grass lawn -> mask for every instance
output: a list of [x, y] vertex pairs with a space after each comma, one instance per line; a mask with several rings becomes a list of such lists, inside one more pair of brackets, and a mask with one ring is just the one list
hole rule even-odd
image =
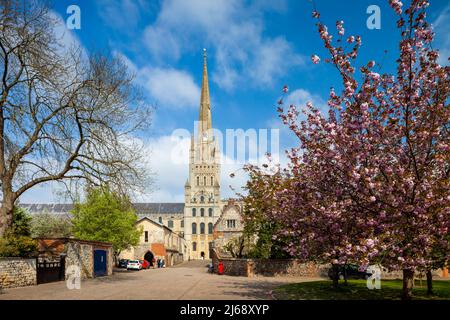
[[[400, 300], [402, 291], [402, 280], [382, 280], [381, 285], [381, 289], [368, 290], [365, 280], [348, 280], [348, 284], [346, 287], [343, 281], [339, 281], [339, 289], [332, 289], [332, 280], [323, 280], [317, 281], [300, 283], [284, 285], [274, 290], [275, 297], [280, 300], [381, 300], [385, 299], [392, 300]], [[433, 280], [433, 286], [434, 295], [430, 296], [426, 294], [427, 289], [426, 285], [426, 281], [422, 281], [416, 280], [413, 292], [413, 299], [420, 300], [439, 300], [441, 299], [450, 300], [450, 281], [442, 280]]]

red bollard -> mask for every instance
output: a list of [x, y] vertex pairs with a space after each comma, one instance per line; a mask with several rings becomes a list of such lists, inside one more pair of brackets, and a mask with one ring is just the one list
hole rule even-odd
[[218, 273], [219, 275], [223, 275], [223, 271], [224, 267], [222, 262], [219, 262], [218, 267]]

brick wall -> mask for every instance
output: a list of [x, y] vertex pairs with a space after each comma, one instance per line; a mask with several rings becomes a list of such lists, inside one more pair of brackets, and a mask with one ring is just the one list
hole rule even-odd
[[0, 258], [0, 288], [10, 288], [28, 286], [32, 285], [36, 285], [36, 259], [34, 258], [29, 259], [21, 258]]

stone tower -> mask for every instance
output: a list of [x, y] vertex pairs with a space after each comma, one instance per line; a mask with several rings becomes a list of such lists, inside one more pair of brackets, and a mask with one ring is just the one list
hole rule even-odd
[[189, 250], [189, 258], [192, 259], [210, 258], [210, 250], [213, 240], [213, 227], [220, 215], [221, 200], [220, 199], [220, 151], [212, 129], [212, 121], [207, 68], [206, 50], [204, 49], [203, 71], [200, 104], [199, 120], [197, 124], [196, 122], [198, 134], [191, 137], [189, 168], [189, 178], [185, 185], [184, 234]]

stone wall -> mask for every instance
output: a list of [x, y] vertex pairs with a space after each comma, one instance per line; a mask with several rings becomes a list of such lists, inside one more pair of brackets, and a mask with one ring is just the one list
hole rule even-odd
[[[224, 274], [226, 275], [252, 277], [256, 275], [269, 276], [287, 276], [310, 277], [314, 278], [319, 277], [324, 278], [328, 278], [329, 264], [322, 265], [311, 263], [303, 263], [295, 259], [241, 259], [222, 257], [215, 248], [212, 252], [212, 262], [214, 266], [214, 270], [217, 274], [219, 262], [223, 262]], [[402, 279], [402, 271], [387, 272], [384, 268], [381, 275], [381, 279]], [[437, 279], [448, 278], [448, 270], [437, 269], [439, 270], [433, 270], [433, 278]], [[425, 278], [425, 276], [418, 273], [414, 274], [416, 279]]]
[[36, 276], [36, 259], [34, 258], [27, 259], [23, 258], [0, 258], [0, 289], [7, 288], [21, 287], [25, 286], [36, 285], [37, 281]]
[[217, 272], [219, 262], [223, 262], [224, 274], [228, 275], [252, 277], [257, 275], [266, 276], [288, 276], [311, 277], [327, 277], [327, 267], [309, 263], [301, 263], [297, 260], [271, 259], [246, 259], [224, 258], [214, 260], [214, 265], [215, 269]]
[[303, 263], [298, 260], [294, 259], [256, 259], [252, 260], [248, 260], [249, 270], [249, 274], [254, 274], [268, 276], [275, 276], [282, 275], [289, 276], [312, 277], [326, 277], [328, 268], [327, 266], [310, 263]]
[[79, 243], [80, 242], [69, 242], [65, 244], [66, 262], [66, 269], [72, 265], [75, 265], [79, 267], [81, 271], [81, 279], [91, 278], [94, 276], [93, 257], [93, 249], [91, 245]]

